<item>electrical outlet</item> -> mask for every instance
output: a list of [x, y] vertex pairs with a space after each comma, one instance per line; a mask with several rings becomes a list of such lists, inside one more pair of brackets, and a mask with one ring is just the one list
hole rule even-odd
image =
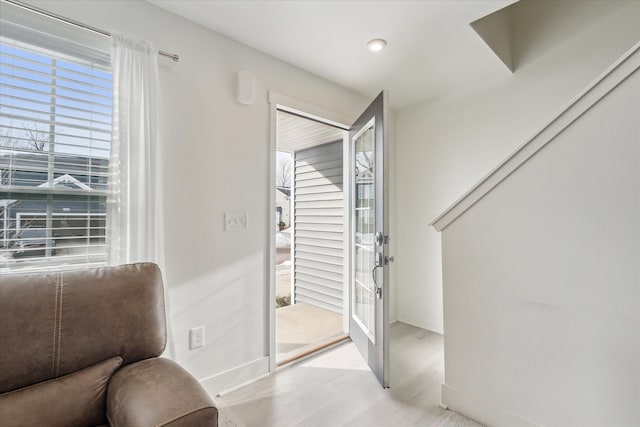
[[190, 329], [189, 334], [189, 348], [190, 350], [198, 348], [203, 347], [205, 343], [205, 326], [201, 326]]
[[242, 231], [248, 229], [248, 216], [247, 212], [237, 212], [235, 213], [225, 213], [224, 218], [224, 227], [225, 231]]

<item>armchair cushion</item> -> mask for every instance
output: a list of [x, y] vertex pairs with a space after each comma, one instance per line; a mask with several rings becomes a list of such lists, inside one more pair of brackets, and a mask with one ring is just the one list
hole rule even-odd
[[0, 351], [0, 393], [16, 389], [71, 373], [115, 356], [123, 357], [123, 365], [160, 355], [164, 350], [166, 338], [163, 286], [160, 270], [155, 264], [140, 263], [113, 267], [71, 271], [1, 275], [0, 284], [0, 346], [11, 351]]
[[67, 375], [5, 393], [0, 394], [0, 425], [17, 427], [24, 426], [84, 426], [101, 424], [105, 422], [105, 396], [108, 382], [114, 371], [122, 364], [122, 357], [113, 357], [100, 363]]
[[109, 385], [107, 400], [107, 417], [112, 427], [181, 426], [197, 427], [202, 426], [217, 426], [218, 412], [211, 399], [198, 382], [187, 371], [171, 360], [162, 358], [153, 358], [126, 366], [116, 372]]

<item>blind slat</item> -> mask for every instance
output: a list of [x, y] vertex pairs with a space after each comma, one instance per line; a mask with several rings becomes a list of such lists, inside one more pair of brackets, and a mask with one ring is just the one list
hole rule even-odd
[[[26, 50], [4, 45], [0, 47], [0, 53], [3, 57], [15, 60], [20, 61], [26, 64], [30, 64], [36, 67], [44, 67], [58, 71], [72, 74], [78, 76], [84, 76], [95, 82], [103, 82], [106, 86], [104, 87], [111, 87], [112, 82], [110, 79], [101, 77], [98, 75], [68, 68], [63, 65], [69, 60], [52, 53], [48, 62], [39, 61], [35, 60], [31, 57], [20, 55], [20, 51], [26, 52]], [[83, 69], [91, 69], [95, 71], [99, 71], [105, 67], [96, 67], [92, 68], [84, 66]], [[51, 59], [55, 59], [57, 65], [54, 65], [51, 61]], [[41, 54], [37, 53], [35, 55], [42, 56]], [[13, 49], [13, 53], [9, 51]]]
[[[25, 77], [19, 77], [13, 74], [0, 72], [0, 77], [4, 78], [5, 83], [12, 80], [21, 88], [25, 85], [29, 85], [45, 87], [51, 89], [66, 91], [73, 93], [82, 94], [94, 98], [100, 98], [106, 100], [111, 100], [111, 97], [97, 92], [90, 92], [79, 89], [75, 89], [71, 87], [57, 84], [60, 80], [64, 81], [64, 79], [58, 77], [57, 75], [51, 76], [52, 82], [47, 82]], [[48, 95], [52, 94], [51, 90], [42, 93]], [[74, 98], [78, 100], [83, 98]], [[1, 66], [6, 64], [0, 64]], [[30, 73], [33, 70], [29, 70]], [[45, 75], [44, 73], [40, 73]]]
[[[55, 137], [57, 136], [71, 138], [85, 140], [89, 142], [95, 142], [93, 141], [101, 142], [110, 143], [110, 139], [106, 139], [94, 137], [90, 137], [70, 134], [53, 131], [54, 132], [49, 132], [41, 131], [36, 129], [35, 131], [39, 132], [46, 133]], [[0, 124], [0, 129], [6, 129], [17, 130], [23, 132], [25, 131], [25, 128], [16, 127], [14, 126], [4, 125]], [[43, 142], [49, 143], [49, 141], [38, 141]], [[103, 130], [98, 133], [105, 133]], [[0, 114], [0, 117], [2, 117], [2, 114]]]
[[[0, 109], [8, 109], [16, 111], [21, 111], [35, 114], [50, 115], [50, 111], [39, 110], [17, 106], [11, 106], [4, 104], [0, 103]], [[111, 122], [97, 120], [94, 118], [83, 118], [84, 122], [90, 123], [107, 126], [110, 130]], [[59, 117], [73, 119], [78, 120], [77, 116], [73, 116], [60, 113], [57, 110], [55, 116]], [[46, 103], [42, 105], [47, 105]]]
[[[68, 123], [60, 120], [42, 119], [38, 118], [14, 114], [6, 113], [2, 113], [2, 117], [8, 118], [14, 120], [21, 120], [49, 125], [55, 125], [60, 127], [71, 128], [86, 130], [93, 132], [105, 133], [110, 134], [111, 130], [109, 128], [108, 130], [87, 125], [77, 125], [72, 123]], [[57, 117], [57, 114], [53, 113], [44, 113], [44, 112], [40, 114], [47, 115]]]
[[40, 187], [10, 186], [0, 185], [0, 197], [2, 197], [2, 193], [8, 194], [10, 198], [19, 196], [21, 194], [42, 194], [46, 195], [50, 194], [59, 195], [69, 195], [71, 196], [76, 195], [85, 196], [89, 195], [107, 197], [107, 191], [89, 190], [78, 190], [67, 188], [54, 187], [50, 186]]
[[66, 100], [78, 103], [85, 104], [107, 108], [111, 108], [111, 104], [106, 104], [94, 101], [88, 101], [62, 95], [42, 91], [24, 86], [20, 86], [4, 83], [3, 84], [4, 87], [36, 95], [49, 97], [54, 98], [57, 100]]
[[[111, 118], [111, 114], [110, 110], [106, 112], [85, 109], [77, 107], [66, 105], [58, 105], [56, 110], [68, 110], [86, 114], [94, 116], [100, 116], [108, 118]], [[15, 101], [19, 101], [25, 103], [47, 106], [50, 106], [50, 103], [30, 98], [26, 98], [18, 96], [14, 94], [6, 94], [0, 93], [0, 99], [7, 98]]]
[[[66, 82], [76, 84], [87, 87], [98, 88], [107, 92], [111, 90], [111, 86], [101, 86], [97, 85], [93, 82], [90, 83], [85, 81], [66, 77], [63, 74], [56, 72], [55, 78], [58, 81]], [[9, 70], [18, 70], [34, 75], [38, 75], [44, 77], [50, 77], [50, 74], [36, 69], [19, 65], [15, 63], [4, 63], [3, 65]], [[13, 76], [15, 74], [7, 74]]]

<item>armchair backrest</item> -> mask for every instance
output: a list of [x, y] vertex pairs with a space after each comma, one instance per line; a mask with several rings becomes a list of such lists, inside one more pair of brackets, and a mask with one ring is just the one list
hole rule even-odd
[[158, 356], [163, 352], [166, 342], [165, 310], [162, 278], [158, 266], [150, 263], [134, 264], [85, 270], [59, 272], [0, 275], [0, 377], [0, 393], [68, 374], [115, 356], [122, 357], [124, 365], [140, 360]]

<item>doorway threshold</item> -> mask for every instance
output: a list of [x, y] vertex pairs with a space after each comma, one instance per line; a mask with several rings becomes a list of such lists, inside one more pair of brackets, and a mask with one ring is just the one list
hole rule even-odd
[[285, 365], [307, 357], [313, 354], [348, 340], [350, 337], [344, 332], [326, 339], [300, 348], [296, 353], [277, 362], [276, 365], [279, 368]]
[[331, 341], [344, 333], [342, 315], [329, 310], [305, 303], [299, 302], [276, 309], [276, 364], [280, 365], [284, 361], [297, 358], [301, 354], [308, 354], [312, 349], [322, 345], [325, 341]]

